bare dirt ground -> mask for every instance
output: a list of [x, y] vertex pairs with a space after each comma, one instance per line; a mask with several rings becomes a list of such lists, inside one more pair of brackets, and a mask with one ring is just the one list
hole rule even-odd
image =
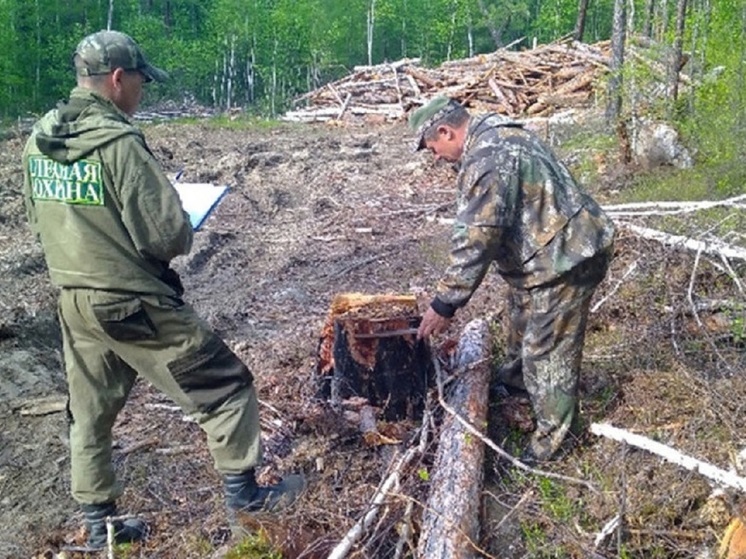
[[[305, 472], [310, 488], [289, 515], [266, 525], [266, 536], [289, 557], [324, 557], [363, 513], [398, 449], [407, 445], [414, 426], [399, 425], [399, 445], [367, 446], [355, 426], [332, 412], [317, 397], [316, 353], [320, 332], [335, 293], [415, 293], [426, 308], [428, 294], [445, 265], [449, 227], [441, 218], [453, 217], [453, 170], [409, 149], [409, 135], [402, 124], [367, 126], [288, 126], [227, 130], [204, 124], [159, 124], [145, 129], [152, 148], [170, 173], [184, 168], [184, 181], [226, 183], [232, 189], [196, 237], [192, 253], [176, 262], [189, 300], [249, 365], [257, 379], [266, 449], [265, 481], [292, 470]], [[489, 452], [480, 556], [508, 558], [533, 557], [711, 557], [724, 524], [739, 504], [710, 497], [712, 487], [704, 478], [650, 455], [589, 434], [587, 425], [602, 420], [651, 437], [727, 469], [744, 444], [743, 404], [746, 393], [743, 309], [706, 315], [700, 321], [686, 313], [688, 289], [712, 299], [742, 299], [724, 268], [702, 261], [692, 275], [694, 256], [669, 251], [621, 232], [611, 273], [597, 293], [598, 309], [591, 315], [584, 363], [582, 415], [586, 429], [565, 457], [548, 467], [554, 472], [589, 481], [594, 488], [521, 473]], [[82, 542], [81, 517], [69, 495], [64, 378], [53, 288], [49, 284], [41, 251], [27, 229], [22, 205], [20, 156], [24, 137], [0, 142], [0, 462], [0, 558], [54, 558], [62, 547]], [[119, 508], [144, 514], [151, 531], [145, 543], [117, 551], [120, 557], [199, 558], [220, 556], [229, 544], [221, 488], [200, 430], [149, 385], [139, 382], [115, 429], [117, 472], [127, 488]], [[352, 557], [393, 558], [397, 542], [412, 543], [401, 537], [404, 502], [392, 498], [380, 519], [353, 550]], [[490, 436], [509, 451], [519, 453], [526, 422], [520, 400], [494, 400]], [[437, 347], [475, 316], [496, 317], [501, 306], [499, 278], [491, 274]], [[427, 494], [426, 457], [403, 482], [401, 493], [420, 505]], [[614, 202], [622, 183], [609, 178], [586, 186], [604, 203]], [[621, 526], [596, 542], [597, 533], [618, 514]], [[495, 322], [496, 349], [503, 334]], [[417, 506], [411, 521], [416, 533]]]

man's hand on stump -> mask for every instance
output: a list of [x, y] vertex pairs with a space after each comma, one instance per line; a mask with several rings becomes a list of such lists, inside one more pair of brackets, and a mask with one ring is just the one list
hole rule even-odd
[[431, 306], [425, 313], [420, 324], [417, 335], [418, 339], [426, 338], [433, 334], [437, 334], [446, 330], [450, 323], [451, 319], [439, 315]]

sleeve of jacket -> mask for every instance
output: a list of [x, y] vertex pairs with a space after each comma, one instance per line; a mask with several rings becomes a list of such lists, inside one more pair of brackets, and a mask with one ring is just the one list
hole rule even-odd
[[475, 291], [481, 283], [493, 260], [502, 238], [503, 226], [499, 217], [504, 203], [500, 196], [503, 190], [502, 182], [497, 172], [493, 170], [484, 174], [474, 181], [465, 193], [462, 208], [455, 221], [451, 241], [450, 264], [438, 283], [436, 296], [430, 306], [443, 317], [451, 317], [457, 309], [467, 304]]
[[167, 262], [176, 256], [189, 253], [193, 239], [193, 231], [188, 215], [184, 212], [177, 192], [144, 142], [138, 136], [130, 135], [117, 142], [114, 158], [115, 164], [109, 166], [118, 189], [121, 204], [122, 220], [130, 235], [136, 248], [144, 257]]

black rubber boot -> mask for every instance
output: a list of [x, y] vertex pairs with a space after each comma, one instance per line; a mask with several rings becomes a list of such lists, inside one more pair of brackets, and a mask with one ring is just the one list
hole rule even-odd
[[277, 512], [292, 505], [300, 495], [305, 487], [305, 482], [303, 476], [297, 475], [288, 476], [275, 485], [267, 486], [258, 486], [255, 477], [255, 470], [251, 469], [243, 473], [224, 475], [226, 502], [227, 508], [233, 512]]
[[[107, 545], [107, 533], [106, 518], [118, 516], [115, 503], [103, 503], [105, 504], [85, 505], [81, 506], [85, 516], [85, 521], [89, 534], [86, 546], [91, 549], [104, 549]], [[117, 520], [112, 522], [114, 529], [114, 543], [118, 544], [138, 541], [144, 538], [146, 530], [146, 524], [141, 520], [133, 518], [124, 520]]]

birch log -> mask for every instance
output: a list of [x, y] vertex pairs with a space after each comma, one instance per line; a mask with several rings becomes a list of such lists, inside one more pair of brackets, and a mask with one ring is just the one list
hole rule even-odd
[[731, 245], [719, 239], [704, 240], [678, 235], [671, 234], [661, 231], [623, 222], [621, 226], [641, 237], [657, 241], [665, 245], [679, 247], [694, 251], [701, 252], [711, 255], [733, 259], [746, 260], [746, 249], [736, 245]]
[[[465, 427], [450, 414], [444, 421], [431, 480], [431, 490], [423, 516], [421, 533], [418, 544], [418, 556], [430, 559], [463, 559], [475, 557], [480, 527], [479, 513], [483, 478], [484, 443], [467, 431]], [[485, 320], [474, 320], [466, 326], [460, 339], [456, 354], [455, 363], [459, 375], [452, 384], [448, 399], [449, 405], [458, 410], [473, 425], [486, 426], [488, 408], [489, 364], [489, 330]]]
[[675, 449], [643, 436], [603, 423], [592, 423], [589, 430], [596, 435], [606, 437], [616, 441], [623, 442], [655, 454], [688, 470], [696, 472], [720, 484], [737, 489], [741, 491], [746, 491], [746, 479], [733, 472], [724, 470], [711, 464], [682, 453]]

